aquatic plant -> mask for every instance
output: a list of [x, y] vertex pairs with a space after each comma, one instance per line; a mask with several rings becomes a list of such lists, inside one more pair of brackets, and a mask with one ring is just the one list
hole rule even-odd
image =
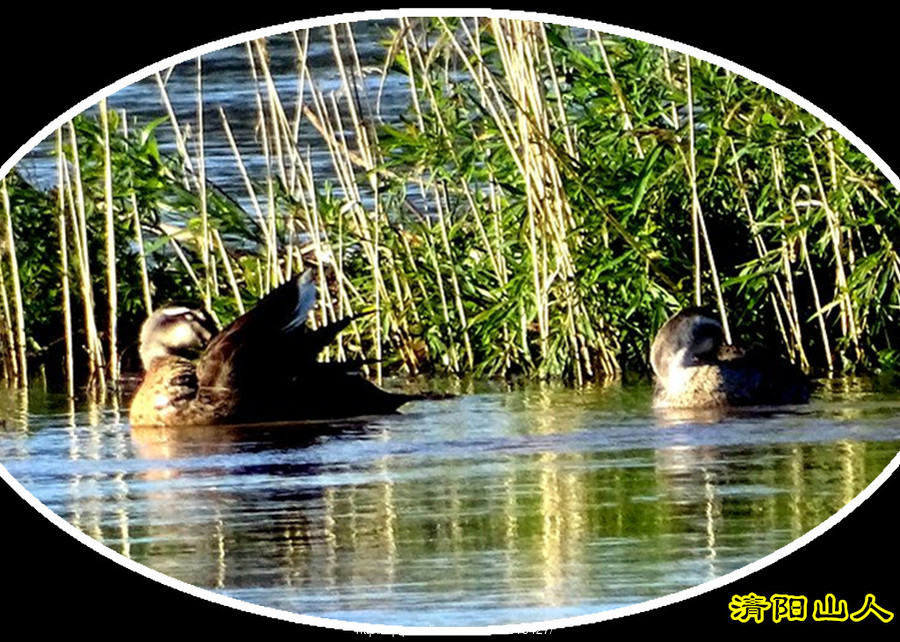
[[[678, 307], [691, 304], [715, 305], [728, 332], [778, 346], [804, 368], [826, 373], [897, 367], [900, 297], [899, 222], [895, 188], [859, 150], [800, 107], [769, 90], [709, 63], [638, 41], [570, 28], [504, 19], [403, 18], [385, 26], [378, 76], [362, 64], [352, 25], [339, 25], [246, 43], [250, 111], [256, 127], [255, 149], [234, 133], [235, 115], [206, 101], [202, 58], [193, 65], [197, 99], [193, 113], [176, 113], [168, 96], [169, 73], [153, 77], [162, 102], [159, 120], [136, 124], [105, 106], [62, 127], [56, 136], [57, 189], [49, 195], [32, 188], [15, 172], [4, 180], [5, 242], [0, 277], [0, 343], [4, 377], [25, 382], [28, 357], [65, 361], [69, 380], [114, 381], [141, 319], [157, 302], [193, 297], [226, 322], [293, 273], [312, 267], [324, 289], [315, 324], [371, 309], [377, 313], [357, 319], [327, 358], [370, 357], [378, 361], [372, 372], [442, 373], [559, 378], [575, 383], [613, 379], [628, 371], [644, 371], [653, 330]], [[241, 183], [225, 192], [206, 179], [206, 139], [214, 133], [227, 141]], [[382, 115], [378, 82], [406, 83], [410, 103], [400, 119]], [[296, 77], [290, 93], [276, 81], [269, 46], [293, 48]], [[314, 42], [319, 62], [327, 50], [341, 89], [326, 91], [323, 71], [310, 60]], [[327, 155], [327, 168], [314, 161], [307, 139], [315, 137]], [[161, 154], [157, 135], [174, 140], [174, 154]], [[263, 159], [261, 174], [247, 167], [250, 154]]]

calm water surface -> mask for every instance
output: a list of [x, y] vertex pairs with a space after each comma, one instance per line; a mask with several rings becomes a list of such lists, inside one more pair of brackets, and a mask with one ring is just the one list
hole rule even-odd
[[717, 578], [777, 550], [834, 514], [880, 473], [900, 449], [900, 394], [864, 381], [844, 381], [825, 389], [809, 407], [725, 417], [660, 417], [650, 409], [650, 388], [616, 386], [575, 391], [559, 387], [529, 387], [510, 391], [478, 384], [456, 399], [408, 404], [403, 414], [340, 428], [286, 426], [236, 429], [132, 430], [126, 413], [114, 407], [69, 408], [66, 401], [34, 392], [28, 400], [9, 393], [2, 399], [6, 424], [0, 432], [0, 462], [41, 502], [82, 531], [126, 557], [188, 583], [260, 605], [354, 622], [413, 625], [460, 626], [534, 622], [601, 611], [658, 597]]

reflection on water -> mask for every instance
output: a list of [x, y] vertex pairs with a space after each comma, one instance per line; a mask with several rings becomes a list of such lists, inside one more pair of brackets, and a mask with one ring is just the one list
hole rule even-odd
[[594, 612], [654, 598], [716, 578], [778, 549], [834, 514], [881, 472], [898, 450], [900, 396], [857, 383], [827, 389], [808, 407], [717, 416], [656, 416], [650, 409], [650, 391], [640, 387], [573, 390], [544, 386], [507, 391], [477, 389], [456, 399], [411, 404], [405, 413], [364, 424], [132, 430], [117, 406], [72, 407], [49, 398], [7, 396], [0, 401], [7, 421], [0, 435], [0, 460], [24, 486], [53, 511], [113, 550], [173, 577], [261, 605], [358, 622], [446, 626], [530, 622]]

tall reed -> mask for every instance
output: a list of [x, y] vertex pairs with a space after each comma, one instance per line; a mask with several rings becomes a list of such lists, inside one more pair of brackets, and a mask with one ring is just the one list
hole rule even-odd
[[13, 304], [15, 319], [15, 344], [16, 358], [14, 368], [16, 382], [19, 387], [27, 387], [28, 381], [28, 375], [26, 353], [26, 339], [23, 298], [13, 229], [12, 214], [6, 180], [0, 178], [0, 199], [2, 203], [5, 220], [5, 248], [10, 270], [10, 277], [12, 282]]
[[[316, 326], [359, 313], [326, 359], [373, 359], [372, 377], [398, 371], [559, 378], [576, 383], [613, 380], [624, 371], [645, 369], [652, 333], [674, 309], [714, 301], [729, 335], [776, 344], [805, 368], [829, 372], [900, 365], [895, 311], [900, 299], [896, 191], [848, 141], [782, 97], [704, 61], [625, 38], [509, 19], [404, 18], [384, 26], [383, 57], [366, 60], [350, 24], [296, 32], [281, 37], [276, 51], [293, 50], [293, 78], [273, 66], [273, 36], [243, 46], [250, 102], [242, 112], [212, 103], [205, 90], [208, 67], [203, 59], [153, 76], [160, 98], [160, 120], [130, 127], [103, 103], [97, 118], [79, 117], [58, 132], [58, 189], [52, 222], [59, 256], [58, 332], [67, 339], [69, 379], [82, 359], [92, 381], [113, 383], [142, 317], [167, 300], [193, 298], [227, 323], [279, 283], [305, 269], [313, 269], [322, 293], [312, 321]], [[6, 205], [7, 268], [1, 276], [4, 369], [13, 378], [24, 355], [34, 301], [17, 301], [15, 278], [31, 279], [32, 255], [11, 268], [17, 237], [17, 197]], [[240, 182], [226, 190], [209, 182], [207, 151], [213, 137], [225, 142]], [[196, 95], [182, 112], [168, 94], [174, 77], [188, 78]], [[408, 103], [400, 118], [383, 112], [384, 98], [404, 87]], [[173, 139], [173, 157], [159, 153], [157, 126]], [[331, 60], [328, 71], [313, 65], [323, 54]], [[238, 134], [251, 128], [256, 138], [250, 146]]]
[[[63, 322], [63, 331], [65, 346], [65, 378], [67, 397], [72, 400], [75, 395], [75, 368], [73, 330], [69, 270], [68, 247], [69, 243], [67, 230], [65, 194], [63, 189], [57, 189], [57, 204], [60, 266], [61, 303]], [[57, 160], [57, 176], [59, 185], [64, 184], [64, 159], [62, 137], [62, 132], [58, 129], [55, 134], [55, 140]]]
[[118, 336], [117, 326], [118, 322], [118, 290], [116, 270], [116, 257], [112, 173], [110, 141], [110, 126], [106, 99], [100, 101], [99, 109], [103, 140], [103, 182], [105, 225], [106, 276], [108, 311], [108, 346], [107, 359], [109, 379], [115, 386], [119, 378], [118, 367], [119, 363], [117, 342]]
[[81, 296], [88, 358], [88, 377], [89, 385], [99, 385], [100, 389], [105, 388], [105, 377], [103, 371], [103, 357], [95, 314], [94, 295], [91, 273], [88, 240], [87, 217], [84, 185], [82, 179], [77, 137], [73, 122], [69, 121], [67, 125], [71, 150], [72, 176], [65, 175], [65, 184], [67, 191], [71, 225], [74, 232], [78, 271], [80, 279]]

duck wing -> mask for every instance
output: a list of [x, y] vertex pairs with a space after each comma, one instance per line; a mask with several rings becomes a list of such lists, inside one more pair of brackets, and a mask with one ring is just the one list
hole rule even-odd
[[295, 378], [286, 403], [294, 408], [300, 408], [305, 417], [323, 419], [342, 417], [391, 414], [408, 401], [426, 398], [422, 395], [406, 394], [387, 391], [354, 372], [350, 372], [339, 363], [316, 363]]
[[749, 349], [738, 349], [720, 354], [720, 366], [729, 371], [731, 379], [738, 384], [730, 394], [739, 397], [746, 394], [748, 403], [767, 405], [776, 404], [806, 403], [810, 397], [812, 387], [808, 376], [797, 366], [788, 360], [763, 349], [753, 348]]
[[264, 386], [268, 381], [282, 381], [296, 365], [297, 359], [312, 361], [316, 358], [311, 349], [302, 351], [306, 320], [316, 301], [316, 288], [308, 271], [270, 291], [253, 309], [238, 318], [212, 339], [198, 362], [197, 371], [200, 385], [205, 387], [239, 389], [246, 387]]
[[251, 310], [234, 321], [212, 340], [197, 364], [197, 375], [200, 387], [205, 390], [228, 391], [237, 401], [239, 412], [255, 419], [289, 416], [309, 418], [341, 417], [394, 412], [399, 406], [420, 396], [387, 392], [363, 378], [357, 370], [370, 361], [358, 360], [342, 363], [321, 363], [316, 358], [358, 315], [344, 318], [315, 330], [307, 329], [306, 320], [316, 301], [316, 288], [307, 272], [273, 290]]

